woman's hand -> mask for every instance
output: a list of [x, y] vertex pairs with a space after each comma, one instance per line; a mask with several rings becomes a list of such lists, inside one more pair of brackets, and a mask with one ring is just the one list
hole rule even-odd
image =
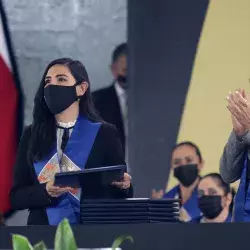
[[73, 192], [74, 190], [73, 188], [69, 187], [60, 187], [54, 186], [54, 180], [49, 181], [46, 185], [46, 189], [48, 194], [52, 197], [58, 197], [62, 195], [64, 193], [69, 192]]
[[162, 189], [158, 191], [155, 189], [152, 190], [151, 198], [154, 199], [161, 199], [163, 197], [164, 193], [163, 189]]
[[237, 136], [243, 136], [248, 130], [238, 122], [238, 120], [231, 114], [232, 123], [233, 125], [233, 129]]
[[240, 89], [234, 93], [229, 92], [229, 93], [227, 97], [228, 103], [227, 107], [231, 113], [232, 117], [232, 121], [234, 130], [237, 135], [240, 136], [247, 132], [249, 130], [250, 126], [250, 95], [245, 93], [245, 91]]
[[122, 180], [123, 181], [118, 182], [114, 182], [111, 184], [121, 189], [126, 189], [130, 188], [131, 184], [131, 179], [132, 179], [130, 175], [126, 173], [125, 172]]

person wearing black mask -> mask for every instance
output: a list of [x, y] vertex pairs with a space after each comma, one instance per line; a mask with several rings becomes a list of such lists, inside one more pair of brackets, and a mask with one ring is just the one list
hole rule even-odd
[[179, 184], [172, 189], [163, 196], [165, 198], [178, 198], [181, 200], [180, 219], [182, 221], [189, 221], [193, 218], [197, 218], [200, 214], [200, 210], [198, 206], [198, 195], [197, 188], [200, 178], [199, 174], [204, 164], [201, 153], [198, 147], [194, 143], [187, 141], [179, 143], [175, 146], [172, 152], [171, 166], [175, 177], [178, 180]]
[[211, 173], [201, 178], [198, 187], [198, 194], [199, 198], [198, 201], [199, 207], [202, 213], [202, 215], [195, 218], [190, 221], [196, 223], [224, 223], [231, 222], [232, 216], [233, 201], [234, 191], [230, 187], [230, 185], [224, 182], [220, 174], [216, 173]]
[[[67, 218], [71, 224], [78, 224], [80, 219], [79, 212], [80, 208], [79, 195], [82, 190], [74, 189], [67, 187], [59, 187], [54, 185], [54, 176], [56, 172], [77, 171], [89, 168], [94, 168], [106, 166], [125, 165], [123, 149], [117, 131], [114, 126], [104, 122], [97, 116], [93, 107], [92, 98], [90, 92], [90, 83], [86, 69], [82, 63], [68, 58], [61, 58], [50, 63], [46, 69], [43, 76], [34, 101], [33, 121], [31, 125], [26, 128], [19, 145], [14, 173], [14, 181], [10, 196], [12, 207], [15, 210], [29, 209], [30, 213], [28, 219], [28, 225], [39, 225], [43, 224], [58, 225], [63, 218]], [[132, 196], [131, 177], [126, 173], [121, 181], [112, 183], [101, 190], [101, 198], [127, 198]]]
[[120, 135], [123, 147], [127, 159], [126, 141], [128, 133], [128, 127], [127, 104], [127, 91], [128, 87], [127, 74], [127, 60], [128, 48], [127, 43], [122, 43], [115, 48], [112, 55], [112, 62], [110, 68], [114, 79], [111, 85], [102, 89], [98, 90], [93, 93], [93, 98], [95, 106], [100, 115], [102, 119], [109, 123], [115, 125]]

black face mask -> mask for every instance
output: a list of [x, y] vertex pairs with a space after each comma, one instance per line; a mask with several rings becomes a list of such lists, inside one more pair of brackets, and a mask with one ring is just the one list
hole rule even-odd
[[187, 164], [189, 165], [184, 165], [176, 167], [174, 170], [174, 175], [181, 183], [182, 184], [186, 187], [188, 187], [193, 184], [196, 179], [197, 179], [198, 175], [198, 166], [195, 164]]
[[221, 196], [205, 195], [201, 197], [200, 197], [198, 201], [199, 207], [205, 218], [212, 219], [216, 218], [222, 211], [223, 209], [221, 203]]
[[123, 89], [128, 89], [127, 77], [126, 76], [118, 75], [117, 79], [116, 79], [119, 84], [120, 84]]
[[75, 102], [78, 98], [76, 92], [76, 88], [77, 82], [75, 85], [71, 86], [50, 85], [44, 88], [44, 97], [48, 107], [53, 114], [58, 114], [64, 111], [65, 110]]

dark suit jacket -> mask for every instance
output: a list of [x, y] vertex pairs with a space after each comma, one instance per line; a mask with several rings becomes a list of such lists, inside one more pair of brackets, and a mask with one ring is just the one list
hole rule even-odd
[[114, 125], [117, 129], [120, 135], [123, 148], [125, 151], [125, 140], [124, 127], [122, 115], [118, 97], [115, 89], [114, 84], [109, 87], [98, 90], [94, 92], [93, 93], [93, 98], [95, 106], [99, 114], [103, 120], [109, 123]]
[[[224, 148], [223, 155], [221, 156], [220, 163], [220, 173], [224, 181], [228, 183], [232, 183], [241, 178], [242, 173], [244, 165], [245, 157], [246, 152], [248, 156], [248, 159], [250, 159], [250, 132], [248, 132], [244, 135], [240, 137], [236, 135], [237, 134], [233, 131], [232, 131], [228, 140]], [[248, 173], [247, 174], [249, 179], [250, 175], [249, 173]]]
[[[14, 170], [14, 183], [10, 194], [10, 198], [13, 209], [19, 210], [26, 209], [30, 210], [28, 221], [28, 225], [44, 225], [48, 224], [48, 218], [45, 208], [51, 206], [56, 202], [57, 198], [53, 198], [49, 196], [46, 190], [46, 184], [39, 184], [33, 164], [28, 161], [27, 156], [27, 150], [31, 133], [31, 127], [28, 127], [24, 132], [19, 147], [16, 163]], [[100, 129], [97, 135], [88, 159], [85, 168], [93, 168], [105, 166], [120, 165], [124, 165], [124, 155], [117, 131], [114, 127], [108, 124], [102, 124]], [[132, 187], [127, 190], [122, 190], [113, 186], [111, 186], [104, 190], [103, 191], [104, 198], [125, 198], [132, 197]]]

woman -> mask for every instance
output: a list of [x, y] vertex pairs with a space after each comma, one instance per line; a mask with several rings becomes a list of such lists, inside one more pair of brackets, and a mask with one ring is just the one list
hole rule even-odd
[[218, 223], [231, 222], [232, 216], [232, 209], [233, 205], [232, 203], [233, 197], [233, 193], [231, 189], [229, 184], [225, 183], [222, 178], [218, 173], [211, 173], [201, 178], [198, 187], [198, 193], [199, 197], [198, 201], [199, 207], [203, 215], [192, 220], [191, 222], [196, 223]]
[[178, 198], [181, 200], [180, 221], [190, 221], [190, 219], [195, 218], [200, 215], [200, 210], [198, 206], [198, 198], [197, 187], [200, 178], [199, 174], [204, 164], [201, 153], [198, 147], [194, 143], [186, 141], [188, 142], [181, 142], [175, 146], [172, 152], [172, 158], [171, 163], [175, 178], [177, 178], [180, 183], [164, 195], [164, 198]]
[[[31, 125], [25, 130], [20, 143], [14, 173], [14, 184], [10, 196], [13, 209], [30, 209], [28, 221], [29, 225], [39, 225], [44, 224], [57, 225], [65, 216], [72, 224], [79, 223], [79, 212], [80, 208], [79, 199], [79, 194], [80, 190], [75, 190], [69, 187], [60, 187], [54, 186], [54, 174], [61, 171], [74, 171], [105, 166], [120, 165], [125, 165], [124, 156], [119, 138], [116, 129], [112, 126], [101, 121], [97, 116], [93, 107], [90, 91], [88, 75], [84, 66], [78, 61], [66, 58], [62, 58], [54, 61], [49, 64], [45, 71], [34, 101], [33, 121]], [[102, 191], [104, 198], [126, 198], [131, 196], [131, 177], [125, 172], [124, 179], [120, 182], [115, 182], [109, 187]]]
[[227, 142], [220, 162], [220, 173], [225, 182], [230, 183], [234, 182], [239, 179], [241, 180], [235, 199], [235, 205], [234, 209], [233, 220], [237, 222], [250, 222], [250, 188], [249, 184], [250, 176], [249, 162], [250, 154], [250, 135], [249, 131], [250, 127], [250, 94], [245, 94], [247, 93], [243, 90], [240, 89], [232, 94], [230, 91], [226, 99], [228, 102], [227, 107], [231, 113], [233, 129]]

